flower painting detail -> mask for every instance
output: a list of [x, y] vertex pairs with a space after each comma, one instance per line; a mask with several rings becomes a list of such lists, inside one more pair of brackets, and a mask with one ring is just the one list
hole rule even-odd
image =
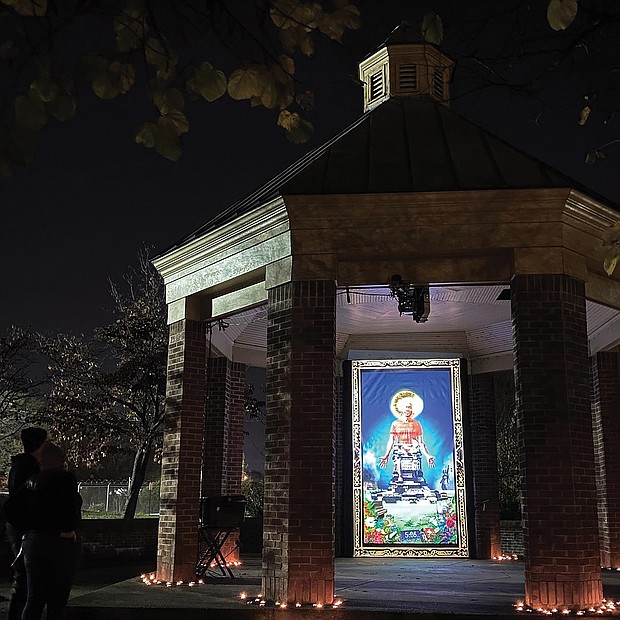
[[366, 500], [364, 504], [364, 543], [385, 544], [422, 543], [432, 545], [456, 545], [458, 540], [457, 535], [457, 519], [454, 499], [449, 499], [446, 512], [439, 513], [408, 519], [401, 524], [397, 518], [390, 517], [385, 513], [378, 515], [375, 502]]

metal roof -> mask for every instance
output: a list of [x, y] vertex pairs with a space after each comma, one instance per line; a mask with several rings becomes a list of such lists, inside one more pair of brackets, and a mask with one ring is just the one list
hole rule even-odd
[[[533, 157], [515, 148], [471, 122], [434, 98], [417, 92], [403, 97], [394, 96], [366, 113], [334, 138], [307, 154], [250, 195], [238, 201], [169, 249], [177, 248], [279, 196], [294, 194], [302, 195], [431, 192], [507, 189], [573, 188], [599, 199], [590, 190]], [[391, 46], [432, 47], [445, 56], [436, 46], [425, 42], [419, 28], [404, 21], [391, 32], [378, 49]]]
[[393, 97], [365, 114], [337, 136], [306, 155], [254, 192], [237, 202], [174, 246], [180, 246], [278, 196], [293, 195], [347, 194], [431, 192], [503, 189], [575, 188], [592, 195], [591, 191], [580, 187], [576, 182], [533, 157], [509, 145], [431, 97]]
[[532, 157], [513, 148], [430, 97], [403, 97], [390, 99], [367, 114], [363, 120], [344, 134], [325, 151], [302, 170], [287, 180], [280, 188], [281, 194], [339, 194], [433, 192], [491, 189], [509, 189], [571, 187], [574, 182]]

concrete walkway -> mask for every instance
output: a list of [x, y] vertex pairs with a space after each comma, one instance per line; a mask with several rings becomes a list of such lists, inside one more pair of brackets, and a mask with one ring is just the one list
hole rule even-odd
[[[128, 578], [132, 567], [82, 570], [76, 580], [66, 620], [150, 620], [195, 619], [224, 620], [276, 618], [315, 618], [320, 613], [323, 617], [356, 620], [403, 620], [415, 613], [417, 618], [438, 618], [443, 615], [460, 616], [515, 617], [513, 602], [523, 598], [523, 563], [467, 560], [413, 559], [362, 559], [340, 558], [336, 560], [336, 594], [344, 603], [336, 609], [283, 609], [247, 603], [238, 596], [244, 591], [250, 599], [260, 593], [260, 557], [245, 557], [243, 566], [235, 571], [236, 578], [211, 577], [201, 586], [145, 586], [138, 575], [139, 568], [135, 567], [135, 576]], [[604, 571], [603, 576], [606, 597], [616, 600], [620, 597], [620, 573]], [[0, 619], [6, 618], [6, 603], [0, 603]], [[0, 594], [8, 594], [8, 584], [2, 584]]]

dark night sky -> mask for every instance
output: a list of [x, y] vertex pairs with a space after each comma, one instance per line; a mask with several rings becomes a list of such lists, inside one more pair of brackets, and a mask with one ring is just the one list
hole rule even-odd
[[[109, 321], [108, 277], [119, 282], [143, 242], [153, 246], [157, 254], [182, 238], [238, 199], [262, 184], [291, 162], [347, 126], [362, 113], [361, 89], [354, 81], [358, 61], [406, 17], [416, 22], [430, 5], [447, 12], [451, 2], [397, 2], [374, 2], [363, 3], [364, 30], [345, 35], [344, 46], [323, 42], [314, 61], [299, 63], [309, 87], [317, 92], [317, 108], [312, 119], [318, 132], [308, 146], [289, 145], [270, 112], [225, 98], [189, 111], [191, 131], [184, 139], [184, 155], [176, 165], [133, 143], [134, 129], [153, 116], [141, 93], [131, 93], [111, 103], [98, 102], [92, 95], [82, 95], [79, 115], [67, 125], [53, 124], [44, 131], [36, 162], [9, 181], [0, 181], [0, 333], [11, 323], [39, 330], [86, 332]], [[584, 163], [585, 152], [620, 136], [620, 121], [615, 117], [604, 125], [596, 109], [586, 128], [577, 125], [583, 94], [588, 92], [587, 73], [579, 66], [549, 86], [554, 105], [535, 122], [540, 110], [536, 102], [495, 87], [457, 98], [453, 108], [510, 143], [542, 159], [614, 203], [620, 204], [620, 185], [616, 178], [620, 160], [620, 144], [608, 159], [590, 167]], [[457, 67], [453, 92], [470, 88], [467, 72]], [[502, 53], [495, 44], [488, 53]], [[497, 2], [477, 5], [498, 7]]]

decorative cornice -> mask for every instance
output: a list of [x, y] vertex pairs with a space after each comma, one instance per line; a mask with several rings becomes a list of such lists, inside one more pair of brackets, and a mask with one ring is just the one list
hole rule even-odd
[[221, 259], [223, 254], [230, 255], [243, 248], [255, 245], [289, 229], [288, 215], [282, 197], [278, 197], [235, 219], [201, 236], [175, 248], [153, 260], [153, 264], [164, 279], [166, 285], [193, 272], [204, 268]]
[[574, 219], [600, 230], [604, 230], [610, 227], [612, 224], [620, 222], [620, 213], [599, 201], [577, 190], [571, 190], [565, 205], [565, 213]]

